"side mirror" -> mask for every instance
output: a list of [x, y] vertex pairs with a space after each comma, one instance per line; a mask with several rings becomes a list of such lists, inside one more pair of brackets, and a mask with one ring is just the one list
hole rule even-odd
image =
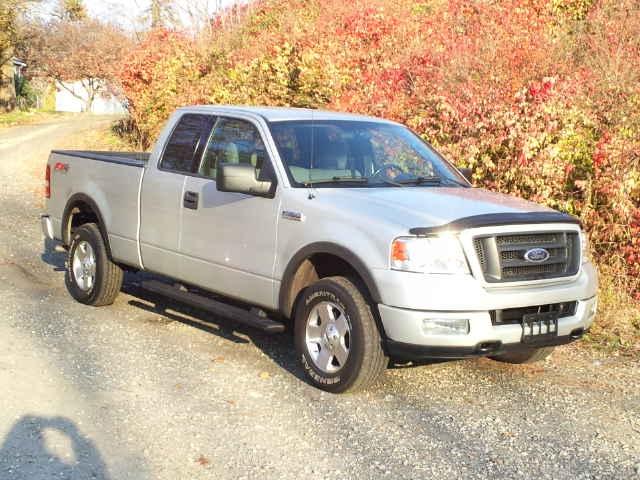
[[467, 180], [471, 183], [473, 182], [473, 170], [470, 168], [460, 168], [459, 170], [460, 172], [464, 177]]
[[224, 192], [234, 192], [260, 196], [271, 196], [273, 182], [269, 180], [258, 180], [256, 168], [252, 164], [229, 163], [221, 163], [217, 165], [216, 177], [217, 189]]

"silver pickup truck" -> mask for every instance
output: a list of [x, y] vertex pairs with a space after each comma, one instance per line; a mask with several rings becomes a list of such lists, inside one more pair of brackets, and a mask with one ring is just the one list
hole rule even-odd
[[83, 151], [52, 151], [46, 169], [46, 213], [41, 217], [44, 236], [60, 241], [68, 250], [66, 281], [69, 292], [79, 302], [96, 306], [111, 304], [121, 289], [124, 269], [158, 273], [143, 284], [146, 289], [268, 332], [280, 332], [291, 325], [301, 365], [313, 385], [335, 393], [367, 387], [381, 375], [390, 360], [414, 361], [427, 358], [458, 358], [487, 356], [499, 361], [522, 363], [545, 359], [554, 347], [580, 338], [589, 329], [596, 312], [597, 273], [589, 259], [587, 243], [578, 219], [520, 199], [471, 187], [466, 170], [461, 172], [405, 126], [390, 121], [356, 115], [301, 109], [200, 106], [179, 109], [169, 120], [150, 155]]

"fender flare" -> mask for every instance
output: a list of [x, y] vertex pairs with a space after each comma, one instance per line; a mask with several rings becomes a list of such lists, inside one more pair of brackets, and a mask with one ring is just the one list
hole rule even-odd
[[289, 319], [293, 306], [293, 302], [289, 306], [289, 293], [295, 274], [302, 263], [312, 255], [321, 253], [333, 255], [344, 261], [353, 268], [363, 281], [367, 289], [372, 300], [376, 303], [381, 303], [381, 299], [379, 291], [373, 277], [365, 264], [358, 256], [348, 249], [337, 244], [329, 242], [315, 242], [300, 249], [290, 260], [284, 272], [280, 286], [278, 302], [280, 312]]
[[106, 247], [109, 257], [111, 257], [111, 251], [108, 236], [103, 218], [99, 208], [93, 199], [84, 193], [76, 193], [69, 198], [65, 207], [62, 218], [62, 236], [63, 244], [68, 246], [71, 240], [70, 235], [69, 221], [74, 209], [77, 205], [82, 203], [88, 205], [91, 211], [98, 218], [98, 227]]

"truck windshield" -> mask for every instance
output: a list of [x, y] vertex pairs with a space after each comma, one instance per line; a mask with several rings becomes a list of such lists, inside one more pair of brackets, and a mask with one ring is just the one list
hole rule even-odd
[[312, 121], [277, 121], [270, 124], [271, 132], [292, 185], [296, 187], [309, 186], [351, 188], [357, 187], [406, 186], [454, 186], [467, 187], [468, 183], [444, 158], [409, 129], [395, 124], [379, 122], [334, 120]]

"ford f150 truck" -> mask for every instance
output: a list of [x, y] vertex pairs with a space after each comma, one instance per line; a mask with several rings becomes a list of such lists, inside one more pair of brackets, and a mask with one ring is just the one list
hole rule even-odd
[[111, 304], [121, 289], [124, 269], [158, 274], [143, 284], [144, 288], [269, 332], [280, 332], [291, 324], [300, 363], [312, 385], [335, 393], [363, 388], [375, 381], [391, 359], [458, 358], [485, 356], [501, 361], [521, 363], [544, 359], [555, 346], [579, 339], [592, 324], [596, 309], [597, 273], [589, 259], [586, 238], [576, 218], [527, 201], [471, 187], [468, 172], [457, 169], [408, 128], [394, 122], [364, 116], [302, 109], [199, 106], [179, 109], [168, 121], [150, 155], [83, 151], [52, 151], [46, 169], [46, 212], [41, 218], [45, 237], [58, 240], [68, 249], [66, 285], [76, 301], [95, 306]]

